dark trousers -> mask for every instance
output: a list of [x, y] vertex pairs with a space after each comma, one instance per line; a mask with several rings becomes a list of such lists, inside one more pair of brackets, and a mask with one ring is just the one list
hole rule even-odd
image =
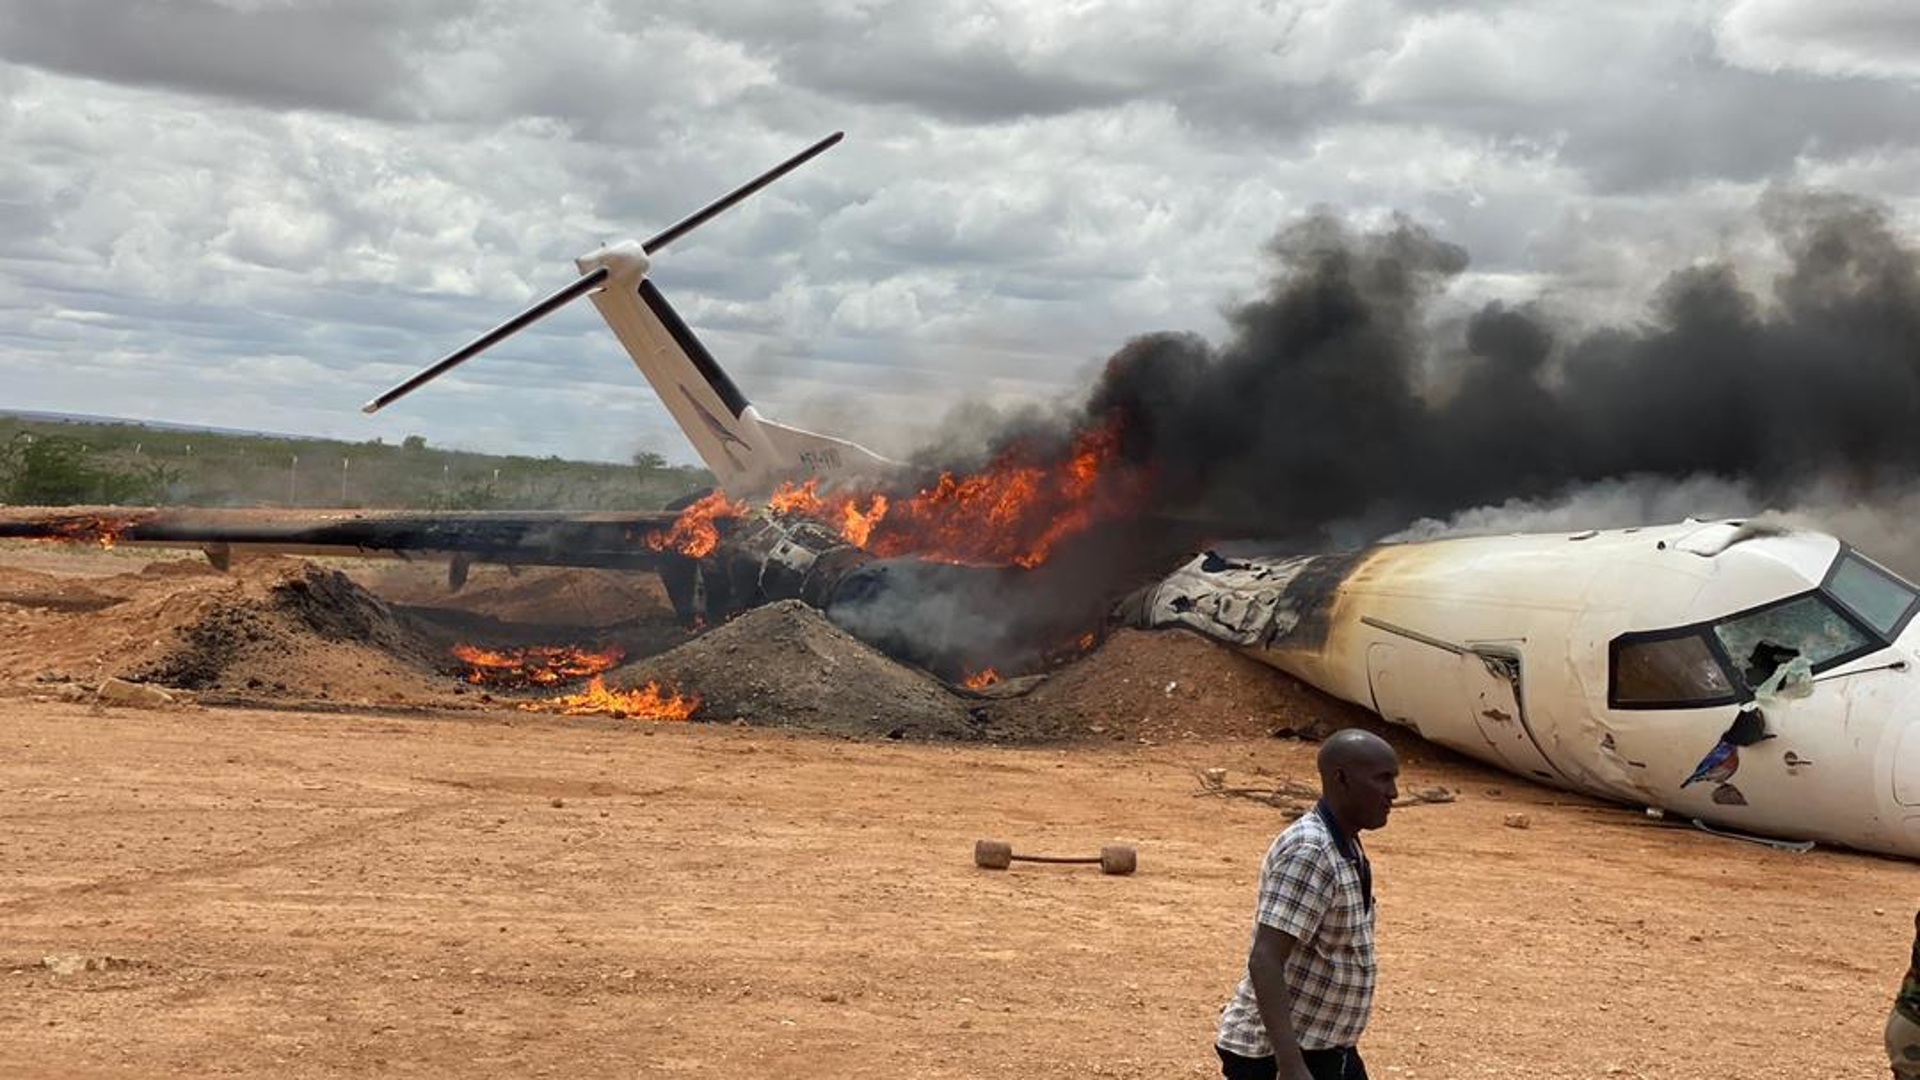
[[[1366, 1069], [1356, 1048], [1331, 1048], [1301, 1052], [1313, 1080], [1368, 1080]], [[1277, 1064], [1274, 1056], [1250, 1059], [1215, 1046], [1222, 1063], [1222, 1074], [1225, 1080], [1277, 1080]]]

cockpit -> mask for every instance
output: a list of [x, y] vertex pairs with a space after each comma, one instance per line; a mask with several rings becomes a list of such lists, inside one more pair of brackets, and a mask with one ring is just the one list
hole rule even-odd
[[1616, 709], [1680, 709], [1743, 703], [1797, 680], [1803, 683], [1814, 675], [1889, 646], [1920, 608], [1920, 590], [1843, 545], [1819, 587], [1708, 622], [1670, 629], [1624, 633], [1610, 642], [1608, 704]]

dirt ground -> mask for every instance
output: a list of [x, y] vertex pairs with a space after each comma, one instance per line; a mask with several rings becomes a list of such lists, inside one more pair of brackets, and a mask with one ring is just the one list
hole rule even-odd
[[[1287, 814], [1258, 796], [1311, 780], [1312, 743], [1271, 734], [1360, 722], [1358, 713], [1187, 635], [1120, 634], [1020, 695], [951, 695], [791, 612], [693, 637], [671, 625], [652, 588], [622, 575], [482, 573], [451, 598], [427, 568], [266, 561], [220, 576], [176, 556], [17, 545], [0, 553], [0, 1076], [277, 1075], [963, 1077], [1212, 1076], [1211, 1026], [1244, 961], [1259, 857]], [[1375, 1077], [1880, 1078], [1879, 1028], [1906, 958], [1919, 877], [1913, 864], [1824, 849], [1798, 855], [1692, 832], [1488, 771], [1396, 732], [1408, 792], [1447, 788], [1453, 801], [1409, 803], [1369, 842], [1379, 880], [1382, 990], [1364, 1048]], [[533, 714], [514, 708], [532, 694], [469, 687], [443, 649], [455, 639], [524, 644], [560, 631], [625, 643], [632, 673], [673, 667], [726, 703], [692, 724]], [[1091, 854], [1110, 842], [1138, 847], [1137, 875], [1027, 862], [998, 873], [971, 864], [980, 836], [1040, 854]], [[90, 689], [109, 674], [175, 684], [181, 700], [148, 708], [102, 705]], [[896, 714], [874, 703], [912, 686], [921, 703]], [[793, 690], [803, 668], [830, 664], [836, 674]], [[923, 708], [958, 727], [904, 727]], [[836, 692], [863, 696], [853, 709], [822, 704]]]

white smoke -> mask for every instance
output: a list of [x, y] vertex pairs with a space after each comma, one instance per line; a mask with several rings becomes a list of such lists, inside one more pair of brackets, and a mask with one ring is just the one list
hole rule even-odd
[[1920, 579], [1920, 534], [1912, 525], [1920, 516], [1920, 489], [1861, 491], [1858, 487], [1826, 479], [1768, 501], [1762, 498], [1746, 483], [1700, 473], [1678, 481], [1645, 475], [1594, 482], [1542, 500], [1515, 500], [1461, 511], [1444, 520], [1425, 518], [1383, 539], [1390, 542], [1511, 533], [1564, 532], [1672, 523], [1688, 519], [1756, 518], [1765, 523], [1830, 533], [1908, 579]]

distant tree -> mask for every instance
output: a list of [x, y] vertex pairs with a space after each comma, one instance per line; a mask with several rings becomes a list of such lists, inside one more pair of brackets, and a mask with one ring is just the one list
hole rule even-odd
[[475, 482], [467, 484], [452, 493], [446, 501], [445, 509], [460, 510], [486, 510], [499, 508], [503, 501], [492, 483]]
[[416, 434], [411, 434], [404, 437], [401, 444], [403, 450], [410, 451], [423, 451], [428, 443], [424, 437]]
[[89, 464], [86, 446], [76, 440], [60, 436], [38, 436], [22, 431], [15, 435], [0, 452], [0, 501], [26, 505], [67, 505], [86, 502], [99, 498], [100, 476]]
[[112, 504], [158, 502], [181, 477], [178, 469], [159, 463], [149, 463], [128, 472], [97, 463], [96, 455], [85, 442], [62, 436], [40, 436], [20, 431], [0, 449], [0, 502], [24, 505], [69, 505], [94, 502]]
[[632, 464], [643, 470], [657, 470], [666, 467], [666, 460], [662, 454], [651, 451], [642, 450], [635, 452], [632, 456]]

